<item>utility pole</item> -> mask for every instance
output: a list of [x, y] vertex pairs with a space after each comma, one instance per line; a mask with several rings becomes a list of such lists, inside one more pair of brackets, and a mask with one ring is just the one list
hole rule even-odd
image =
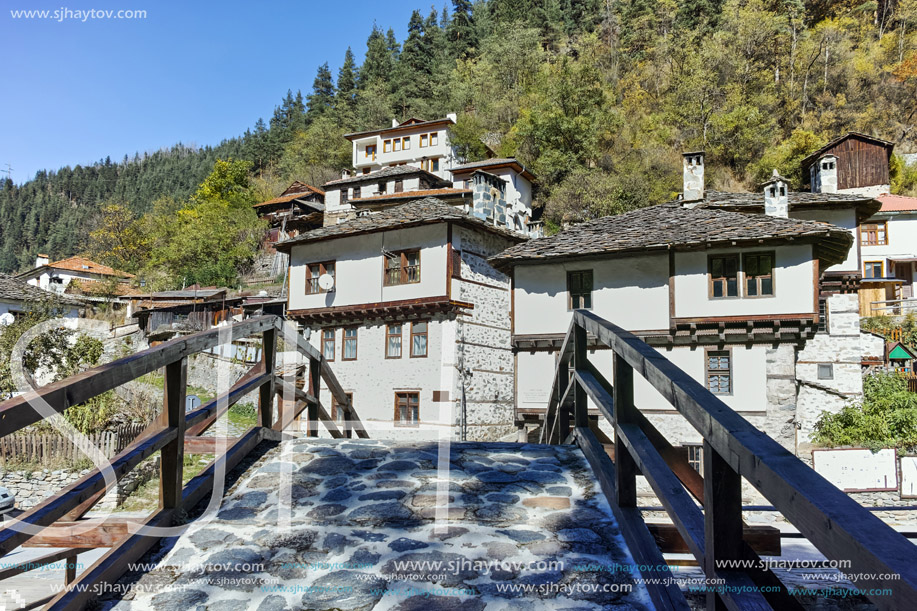
[[9, 163], [6, 163], [6, 170], [0, 169], [0, 172], [5, 173], [6, 173], [8, 178], [11, 179], [12, 177], [12, 173], [13, 169]]

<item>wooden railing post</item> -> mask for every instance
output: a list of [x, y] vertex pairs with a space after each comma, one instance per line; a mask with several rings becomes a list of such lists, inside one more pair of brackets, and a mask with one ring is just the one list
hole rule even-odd
[[[743, 559], [743, 536], [741, 482], [741, 478], [705, 439], [703, 447], [704, 511], [705, 564], [704, 569], [708, 580], [716, 579], [717, 563], [726, 560]], [[718, 594], [711, 591], [707, 593], [707, 611], [717, 611], [727, 608]]]
[[[275, 399], [275, 381], [273, 375], [259, 388], [259, 404], [260, 426], [267, 428], [271, 428], [274, 422], [273, 413], [273, 406]], [[264, 367], [265, 373], [272, 374], [274, 373], [276, 359], [276, 331], [273, 329], [268, 329], [262, 333], [262, 363]]]
[[[582, 326], [577, 324], [574, 329], [574, 357], [573, 355], [574, 369], [578, 372], [583, 371], [587, 371], [587, 336], [586, 329]], [[575, 386], [574, 391], [574, 423], [577, 428], [583, 427], [588, 428], [588, 400], [585, 388], [574, 380]]]
[[548, 429], [547, 444], [558, 444], [562, 442], [566, 433], [560, 429], [569, 427], [569, 416], [563, 408], [563, 400], [566, 394], [570, 382], [570, 378], [568, 372], [569, 364], [562, 353], [558, 364], [561, 374], [558, 378], [555, 421], [551, 422], [547, 422], [547, 411], [545, 425]]
[[163, 415], [166, 427], [176, 429], [176, 437], [162, 448], [160, 464], [160, 499], [162, 508], [171, 509], [179, 507], [182, 500], [184, 440], [186, 426], [185, 411], [187, 376], [187, 358], [183, 357], [177, 361], [167, 364], [164, 369], [164, 398]]
[[352, 438], [352, 417], [353, 409], [351, 405], [345, 406], [345, 415], [343, 423], [343, 433], [345, 438]]
[[636, 507], [637, 500], [636, 487], [637, 465], [620, 436], [617, 424], [635, 423], [634, 386], [633, 369], [622, 357], [615, 353], [613, 357], [613, 385], [615, 428], [614, 444], [616, 483], [615, 492], [617, 505], [623, 507]]
[[310, 403], [307, 408], [308, 428], [307, 436], [312, 437], [318, 437], [318, 422], [319, 418], [318, 409], [318, 404], [320, 401], [321, 377], [321, 364], [319, 360], [311, 358], [309, 360], [309, 392], [315, 399], [315, 403]]

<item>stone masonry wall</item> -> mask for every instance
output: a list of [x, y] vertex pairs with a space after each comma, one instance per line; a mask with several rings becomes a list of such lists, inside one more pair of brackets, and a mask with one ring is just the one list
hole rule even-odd
[[456, 326], [457, 368], [455, 395], [457, 415], [461, 413], [462, 384], [464, 379], [464, 389], [467, 426], [466, 433], [468, 440], [493, 441], [514, 434], [514, 361], [511, 349], [510, 297], [509, 278], [494, 269], [486, 262], [486, 258], [506, 248], [509, 243], [500, 237], [455, 227], [456, 248], [461, 251], [461, 279], [453, 283], [453, 299], [474, 303], [474, 309], [458, 317]]

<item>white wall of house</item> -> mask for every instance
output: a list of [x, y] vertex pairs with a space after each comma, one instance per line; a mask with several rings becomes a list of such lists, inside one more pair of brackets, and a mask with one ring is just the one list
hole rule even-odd
[[[447, 225], [442, 223], [391, 231], [355, 235], [293, 246], [291, 250], [289, 306], [290, 310], [344, 306], [430, 297], [446, 295], [447, 241]], [[382, 253], [383, 248], [389, 252], [420, 248], [420, 282], [393, 286], [383, 286], [384, 257]], [[305, 289], [307, 263], [335, 261], [335, 288], [333, 292], [307, 295]]]
[[[763, 246], [759, 249], [717, 249], [675, 253], [675, 317], [705, 317], [812, 313], [816, 312], [813, 282], [815, 273], [811, 245], [794, 245], [773, 247]], [[774, 292], [773, 296], [744, 297], [744, 290], [740, 290], [740, 298], [711, 298], [709, 292], [708, 258], [711, 254], [773, 252], [775, 256], [774, 281]]]
[[[24, 302], [13, 300], [0, 299], [0, 315], [7, 313], [15, 314], [27, 311], [28, 307]], [[63, 313], [61, 315], [66, 318], [79, 318], [79, 308], [72, 306], [62, 306]]]
[[[372, 438], [433, 440], [452, 435], [456, 417], [451, 390], [454, 384], [455, 358], [455, 321], [438, 317], [422, 319], [428, 323], [427, 357], [410, 357], [411, 333], [410, 321], [402, 322], [402, 356], [398, 358], [386, 358], [386, 325], [378, 320], [357, 326], [357, 360], [343, 360], [343, 329], [335, 328], [335, 360], [329, 364], [345, 392], [353, 393], [353, 405]], [[395, 392], [419, 392], [420, 425], [415, 427], [396, 426], [395, 421]], [[311, 329], [309, 341], [317, 350], [321, 350], [321, 328]], [[330, 391], [323, 382], [321, 401], [330, 414], [331, 398]], [[433, 391], [447, 391], [442, 401], [433, 401]]]
[[845, 260], [841, 263], [830, 266], [826, 269], [820, 271], [845, 272], [853, 272], [860, 271], [859, 246], [859, 239], [857, 232], [856, 212], [854, 207], [840, 209], [808, 210], [790, 210], [789, 216], [793, 218], [826, 222], [847, 229], [852, 235], [854, 240]]
[[651, 330], [668, 328], [668, 254], [661, 254], [598, 260], [588, 260], [516, 266], [514, 280], [514, 333], [518, 335], [554, 333], [566, 333], [572, 314], [568, 308], [567, 271], [593, 270], [593, 313], [629, 330]]
[[[390, 165], [405, 163], [420, 168], [422, 160], [436, 158], [440, 160], [440, 168], [434, 174], [444, 178], [449, 177], [449, 169], [456, 164], [455, 154], [451, 146], [447, 126], [440, 125], [433, 127], [420, 127], [409, 129], [400, 129], [354, 140], [352, 150], [352, 164], [360, 172], [364, 167], [374, 171]], [[410, 149], [394, 150], [394, 143], [388, 152], [384, 152], [384, 140], [404, 139], [410, 140]], [[428, 135], [427, 143], [429, 140], [429, 134], [436, 134], [437, 145], [420, 146], [421, 135]], [[376, 145], [375, 160], [371, 155], [367, 155], [366, 147]]]
[[[900, 276], [894, 266], [890, 264], [889, 259], [904, 259], [917, 257], [917, 212], [891, 214], [879, 214], [870, 219], [867, 223], [887, 221], [887, 245], [865, 245], [861, 246], [863, 262], [882, 261], [885, 276], [892, 277]], [[912, 261], [910, 264], [912, 281], [909, 290], [905, 287], [904, 292], [909, 293], [908, 297], [916, 296], [913, 288], [914, 282], [917, 278], [917, 269]], [[901, 270], [902, 263], [898, 263], [898, 272]]]
[[26, 281], [29, 284], [50, 291], [59, 293], [63, 293], [72, 281], [82, 279], [96, 281], [104, 281], [108, 278], [97, 274], [87, 273], [82, 273], [70, 270], [46, 269], [39, 275]]

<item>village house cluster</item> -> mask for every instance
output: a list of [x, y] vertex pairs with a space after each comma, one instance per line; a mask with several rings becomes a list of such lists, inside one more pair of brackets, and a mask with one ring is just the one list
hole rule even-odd
[[[703, 151], [683, 155], [684, 189], [676, 201], [572, 226], [545, 238], [531, 198], [536, 177], [515, 159], [494, 158], [463, 164], [448, 142], [452, 115], [431, 122], [413, 119], [382, 129], [352, 134], [354, 171], [317, 188], [302, 185], [263, 206], [292, 202], [284, 219], [308, 218], [312, 227], [286, 232], [272, 248], [289, 258], [287, 314], [329, 362], [363, 419], [376, 435], [399, 438], [524, 439], [541, 427], [554, 373], [556, 357], [574, 309], [584, 308], [627, 329], [651, 344], [745, 417], [792, 451], [803, 451], [822, 409], [835, 410], [862, 394], [862, 369], [886, 361], [884, 339], [860, 331], [859, 319], [875, 308], [906, 309], [913, 294], [917, 199], [888, 195], [891, 143], [860, 134], [847, 134], [803, 160], [803, 172], [810, 177], [810, 191], [794, 192], [777, 172], [755, 192], [727, 193], [706, 189]], [[698, 458], [700, 438], [657, 392], [639, 380], [635, 400], [663, 433]], [[592, 357], [610, 375], [611, 358]]]

